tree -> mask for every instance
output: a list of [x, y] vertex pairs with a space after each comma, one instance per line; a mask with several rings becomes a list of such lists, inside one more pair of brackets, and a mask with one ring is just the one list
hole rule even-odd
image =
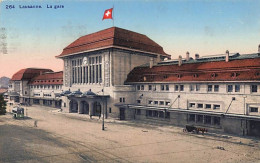
[[0, 115], [4, 115], [6, 112], [6, 101], [4, 99], [3, 95], [0, 95]]

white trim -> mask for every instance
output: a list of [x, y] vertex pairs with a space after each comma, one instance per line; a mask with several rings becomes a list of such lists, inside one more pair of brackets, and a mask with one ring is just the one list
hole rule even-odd
[[166, 55], [164, 54], [155, 53], [151, 52], [144, 51], [135, 49], [127, 48], [119, 46], [115, 46], [111, 45], [113, 46], [107, 46], [105, 47], [92, 49], [84, 51], [74, 53], [68, 54], [63, 55], [65, 56], [54, 56], [57, 58], [61, 58], [74, 55], [88, 52], [91, 52], [95, 51], [100, 50], [111, 48], [117, 48], [127, 50], [138, 52], [146, 53], [154, 55], [161, 55], [166, 56], [167, 54]]

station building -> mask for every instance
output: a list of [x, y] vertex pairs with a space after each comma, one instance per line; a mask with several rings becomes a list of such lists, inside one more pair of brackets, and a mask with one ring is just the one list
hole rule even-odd
[[[36, 99], [31, 102], [49, 105], [53, 107], [61, 107], [62, 111], [72, 113], [86, 114], [90, 116], [101, 116], [102, 112], [106, 117], [117, 118], [121, 120], [130, 119], [137, 119], [145, 121], [153, 121], [181, 126], [190, 125], [205, 127], [209, 130], [231, 133], [242, 135], [249, 135], [260, 136], [260, 47], [257, 53], [249, 54], [229, 53], [227, 50], [225, 54], [204, 56], [200, 57], [198, 53], [193, 57], [187, 52], [186, 56], [171, 60], [170, 55], [166, 54], [162, 47], [145, 35], [117, 27], [113, 27], [104, 30], [83, 36], [79, 38], [64, 48], [61, 54], [55, 57], [63, 60], [64, 66], [63, 73], [59, 72], [53, 76], [58, 76], [59, 81], [46, 80], [56, 73], [46, 70], [45, 75], [39, 75], [32, 80], [28, 81], [22, 78], [25, 83], [27, 83], [30, 94], [30, 98]], [[42, 100], [48, 98], [53, 101], [37, 102], [37, 99]], [[26, 95], [21, 93], [20, 89], [20, 99]], [[55, 86], [55, 83], [60, 86], [58, 90]], [[15, 83], [16, 80], [10, 80]]]
[[135, 89], [131, 86], [125, 86], [124, 83], [129, 73], [133, 68], [150, 62], [151, 61], [160, 61], [170, 57], [169, 55], [164, 52], [162, 47], [146, 36], [138, 33], [116, 27], [112, 27], [104, 30], [81, 37], [73, 42], [65, 48], [64, 48], [62, 53], [56, 57], [64, 60], [64, 84], [63, 89], [70, 93], [72, 93], [62, 97], [62, 109], [66, 112], [76, 112], [93, 116], [100, 116], [103, 110], [105, 115], [110, 117], [119, 118], [119, 109], [115, 105], [121, 97], [118, 96], [118, 92], [124, 92], [130, 98], [124, 98], [125, 102], [131, 102], [134, 97]]

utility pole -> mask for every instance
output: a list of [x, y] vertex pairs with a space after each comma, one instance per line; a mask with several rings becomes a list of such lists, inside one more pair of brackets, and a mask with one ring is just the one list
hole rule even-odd
[[103, 104], [102, 111], [103, 116], [102, 119], [102, 130], [105, 130], [104, 123], [104, 109], [105, 111], [104, 106], [105, 108], [104, 103], [104, 88], [102, 89], [103, 95], [102, 100]]

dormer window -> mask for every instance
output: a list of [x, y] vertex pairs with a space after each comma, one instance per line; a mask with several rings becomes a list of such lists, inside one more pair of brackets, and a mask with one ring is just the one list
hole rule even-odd
[[213, 78], [217, 76], [217, 74], [216, 73], [212, 73], [211, 76]]
[[196, 78], [198, 77], [198, 74], [193, 74], [193, 77]]
[[177, 74], [177, 76], [179, 79], [183, 76], [181, 74]]
[[234, 72], [232, 74], [231, 72], [231, 77], [237, 77], [238, 75], [238, 73]]

